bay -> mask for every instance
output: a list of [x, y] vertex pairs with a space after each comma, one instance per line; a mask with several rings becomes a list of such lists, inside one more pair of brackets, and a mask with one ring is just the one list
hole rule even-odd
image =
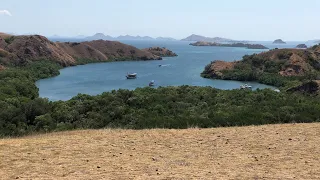
[[[56, 77], [40, 80], [36, 82], [41, 97], [47, 98], [53, 101], [62, 100], [68, 100], [80, 93], [84, 94], [95, 95], [108, 91], [122, 89], [128, 89], [132, 90], [141, 87], [146, 87], [151, 80], [155, 81], [155, 88], [161, 86], [178, 86], [182, 85], [201, 86], [209, 86], [225, 90], [238, 88], [245, 83], [249, 84], [255, 89], [269, 88], [274, 89], [274, 87], [254, 82], [245, 82], [205, 79], [200, 76], [205, 66], [214, 60], [220, 60], [229, 61], [240, 60], [243, 56], [261, 52], [265, 50], [257, 50], [241, 48], [225, 47], [196, 47], [188, 45], [191, 42], [173, 41], [124, 41], [123, 43], [129, 44], [139, 48], [145, 48], [155, 46], [165, 47], [177, 53], [178, 57], [165, 58], [161, 61], [129, 61], [119, 62], [97, 63], [65, 68], [60, 71], [60, 75]], [[293, 48], [300, 42], [293, 42], [282, 45], [275, 45], [270, 42], [256, 42], [264, 45], [270, 48]], [[126, 80], [126, 73], [137, 73], [139, 78], [132, 80]], [[165, 66], [159, 67], [160, 64]]]

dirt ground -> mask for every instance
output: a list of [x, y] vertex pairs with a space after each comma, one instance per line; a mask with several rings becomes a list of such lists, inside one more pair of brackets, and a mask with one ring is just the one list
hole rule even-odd
[[138, 179], [320, 179], [320, 122], [312, 124], [294, 124], [206, 129], [168, 130], [161, 129], [149, 130], [88, 130], [46, 134], [13, 139], [0, 139], [0, 179]]

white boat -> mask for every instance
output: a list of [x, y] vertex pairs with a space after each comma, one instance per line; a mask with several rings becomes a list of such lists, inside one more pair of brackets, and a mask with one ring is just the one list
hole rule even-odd
[[155, 81], [153, 80], [149, 82], [149, 86], [154, 86], [155, 85]]
[[249, 84], [244, 84], [246, 85], [242, 85], [241, 84], [240, 89], [251, 89], [253, 87], [248, 85]]
[[133, 73], [129, 74], [129, 72], [126, 76], [127, 79], [136, 79], [137, 77], [137, 73]]

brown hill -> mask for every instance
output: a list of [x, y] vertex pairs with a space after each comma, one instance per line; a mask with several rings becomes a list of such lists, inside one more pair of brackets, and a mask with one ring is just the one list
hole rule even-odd
[[177, 54], [166, 48], [154, 47], [149, 48], [143, 49], [143, 50], [151, 53], [161, 57], [172, 57], [177, 56]]
[[222, 77], [225, 70], [231, 70], [237, 68], [240, 70], [246, 67], [253, 69], [258, 72], [270, 72], [279, 74], [283, 76], [303, 76], [311, 72], [315, 72], [320, 70], [320, 47], [316, 46], [308, 49], [276, 49], [249, 56], [240, 61], [231, 62], [215, 61], [208, 65], [207, 66], [204, 73], [209, 77]]
[[78, 59], [85, 59], [93, 61], [101, 61], [124, 60], [159, 60], [162, 58], [149, 52], [143, 51], [131, 46], [118, 42], [98, 40], [99, 41], [94, 41], [78, 43], [56, 43], [49, 41], [46, 37], [38, 35], [26, 36], [12, 36], [5, 34], [0, 34], [0, 64], [5, 66], [11, 64], [18, 66], [33, 61], [44, 59], [55, 61], [64, 66], [76, 65]]
[[167, 130], [163, 129], [145, 130], [91, 130], [64, 132], [12, 139], [0, 139], [0, 179], [320, 179], [320, 137], [320, 123], [314, 123], [310, 124], [294, 124], [206, 129]]

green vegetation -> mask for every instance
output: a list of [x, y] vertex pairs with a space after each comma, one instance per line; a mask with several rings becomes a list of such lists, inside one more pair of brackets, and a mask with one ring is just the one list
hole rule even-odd
[[289, 94], [277, 93], [270, 90], [246, 91], [237, 90], [223, 91], [208, 87], [199, 87], [183, 86], [179, 87], [139, 88], [133, 91], [125, 90], [106, 92], [97, 96], [92, 96], [80, 94], [68, 101], [51, 102], [46, 99], [38, 97], [38, 90], [34, 82], [39, 79], [58, 75], [60, 66], [48, 61], [39, 61], [20, 68], [12, 68], [0, 72], [0, 136], [17, 136], [37, 132], [45, 132], [78, 129], [114, 127], [139, 129], [148, 128], [177, 128], [200, 127], [239, 126], [256, 124], [302, 122], [314, 122], [319, 121], [320, 113], [320, 103], [319, 99], [297, 94]]
[[[293, 93], [278, 93], [268, 89], [255, 91], [239, 90], [232, 90], [224, 91], [209, 87], [199, 87], [183, 86], [179, 87], [139, 88], [133, 91], [123, 90], [108, 92], [96, 96], [92, 96], [80, 94], [68, 101], [51, 102], [44, 98], [39, 98], [38, 89], [35, 85], [36, 80], [58, 75], [61, 66], [49, 61], [39, 61], [17, 68], [12, 67], [0, 72], [0, 137], [24, 135], [37, 132], [46, 132], [79, 129], [114, 127], [138, 129], [151, 128], [178, 128], [199, 127], [203, 128], [225, 126], [257, 125], [262, 124], [300, 122], [320, 122], [320, 98]], [[244, 75], [244, 79], [250, 77], [250, 75]], [[278, 67], [271, 65], [269, 69]], [[273, 79], [269, 77], [265, 79]]]
[[14, 41], [15, 37], [14, 36], [10, 36], [10, 37], [4, 39], [7, 44], [10, 44]]

